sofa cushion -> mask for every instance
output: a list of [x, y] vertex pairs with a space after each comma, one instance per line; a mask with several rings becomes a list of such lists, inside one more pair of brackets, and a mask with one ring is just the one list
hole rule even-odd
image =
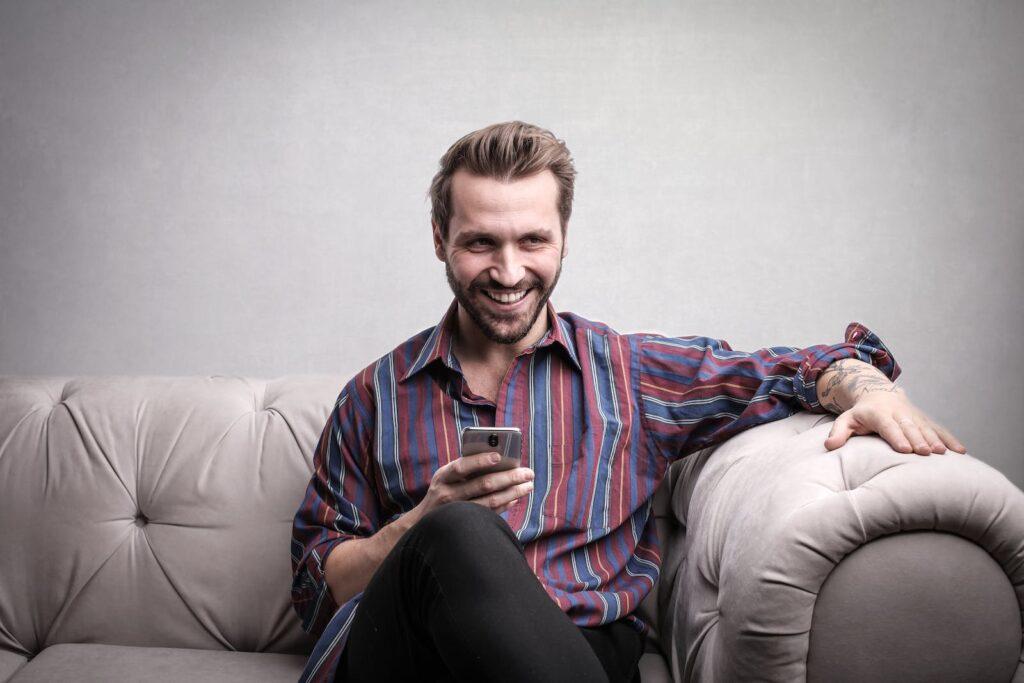
[[181, 648], [159, 648], [98, 644], [58, 644], [45, 649], [12, 677], [8, 683], [49, 683], [53, 681], [75, 681], [81, 683], [110, 683], [120, 681], [146, 681], [150, 683], [179, 683], [183, 681], [201, 681], [205, 683], [256, 682], [278, 683], [297, 680], [303, 669], [306, 657], [301, 655], [205, 650]]
[[223, 377], [0, 378], [0, 548], [0, 649], [31, 656], [56, 643], [102, 642], [134, 645], [298, 654], [311, 650], [313, 639], [302, 631], [290, 600], [291, 572], [289, 553], [292, 520], [311, 475], [313, 450], [341, 385], [342, 377], [315, 376], [266, 381]]
[[665, 659], [660, 654], [654, 653], [646, 653], [641, 656], [638, 666], [642, 683], [672, 683], [672, 677]]
[[27, 658], [19, 654], [3, 650], [0, 650], [0, 683], [4, 683], [20, 668], [27, 662]]

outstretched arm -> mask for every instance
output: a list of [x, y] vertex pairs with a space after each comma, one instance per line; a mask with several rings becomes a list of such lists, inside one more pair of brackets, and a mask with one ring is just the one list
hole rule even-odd
[[959, 453], [965, 453], [966, 449], [947, 429], [935, 422], [910, 402], [903, 390], [893, 384], [885, 375], [870, 364], [851, 358], [836, 360], [817, 379], [817, 398], [822, 407], [839, 415], [824, 445], [829, 451], [844, 445], [851, 435], [877, 433], [899, 452], [924, 455], [945, 453], [947, 447]]

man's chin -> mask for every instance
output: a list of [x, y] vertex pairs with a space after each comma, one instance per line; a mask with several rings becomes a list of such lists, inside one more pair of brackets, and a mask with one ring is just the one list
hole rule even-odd
[[496, 318], [490, 315], [485, 314], [480, 316], [484, 324], [481, 330], [488, 339], [502, 344], [513, 344], [525, 337], [529, 330], [528, 320], [522, 320], [523, 316], [518, 316], [510, 318]]
[[523, 339], [529, 332], [536, 318], [536, 310], [530, 310], [517, 314], [501, 316], [477, 309], [479, 321], [484, 323], [482, 331], [486, 337], [496, 342], [506, 344], [513, 344]]

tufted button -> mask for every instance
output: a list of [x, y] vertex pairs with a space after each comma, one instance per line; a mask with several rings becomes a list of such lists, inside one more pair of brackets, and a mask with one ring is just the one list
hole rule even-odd
[[136, 515], [134, 519], [134, 524], [138, 527], [143, 527], [149, 523], [148, 519], [140, 510]]

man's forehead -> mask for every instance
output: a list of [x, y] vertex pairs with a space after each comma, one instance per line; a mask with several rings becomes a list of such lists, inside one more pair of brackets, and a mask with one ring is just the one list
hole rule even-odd
[[477, 214], [532, 214], [549, 219], [558, 216], [558, 204], [559, 190], [556, 178], [549, 170], [508, 181], [473, 174], [461, 169], [452, 176], [451, 193], [453, 215], [461, 214], [467, 217]]

